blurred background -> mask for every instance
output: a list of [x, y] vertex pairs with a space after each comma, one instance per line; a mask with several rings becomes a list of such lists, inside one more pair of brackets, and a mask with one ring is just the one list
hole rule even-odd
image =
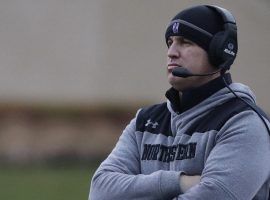
[[122, 131], [139, 108], [166, 100], [163, 95], [169, 87], [166, 77], [166, 47], [164, 39], [164, 32], [169, 21], [180, 10], [196, 4], [214, 4], [225, 7], [233, 13], [238, 23], [239, 54], [231, 70], [234, 82], [241, 82], [250, 86], [257, 96], [257, 102], [266, 112], [270, 113], [270, 68], [269, 41], [270, 29], [270, 0], [226, 0], [221, 1], [159, 0], [134, 1], [128, 0], [0, 0], [0, 151], [0, 199], [37, 199], [41, 200], [50, 199], [87, 199], [89, 190], [91, 176], [98, 165], [113, 148]]

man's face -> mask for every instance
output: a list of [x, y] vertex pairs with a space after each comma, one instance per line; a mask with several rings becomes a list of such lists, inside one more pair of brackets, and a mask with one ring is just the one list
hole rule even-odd
[[219, 76], [219, 74], [215, 74], [213, 75], [201, 77], [195, 76], [186, 78], [178, 77], [172, 75], [172, 69], [180, 66], [185, 68], [192, 73], [196, 74], [200, 74], [209, 73], [216, 71], [217, 69], [210, 64], [208, 58], [207, 52], [196, 44], [191, 41], [184, 38], [180, 36], [171, 36], [168, 40], [167, 64], [167, 73], [169, 82], [176, 90], [181, 91], [197, 87]]

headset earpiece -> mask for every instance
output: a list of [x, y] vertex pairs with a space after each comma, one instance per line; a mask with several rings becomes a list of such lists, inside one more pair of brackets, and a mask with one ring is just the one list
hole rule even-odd
[[233, 16], [230, 12], [223, 8], [221, 8], [217, 6], [206, 6], [214, 10], [218, 13], [219, 13], [223, 20], [223, 26], [224, 30], [219, 32], [214, 35], [210, 43], [208, 53], [210, 62], [215, 66], [224, 70], [229, 70], [236, 57], [237, 52], [238, 48], [237, 41], [237, 29], [235, 20]]
[[213, 36], [212, 40], [209, 46], [209, 50], [208, 55], [209, 55], [209, 59], [212, 65], [217, 66], [218, 66], [224, 62], [222, 57], [218, 55], [221, 55], [222, 44], [225, 42], [221, 40], [224, 40], [224, 32], [219, 32]]

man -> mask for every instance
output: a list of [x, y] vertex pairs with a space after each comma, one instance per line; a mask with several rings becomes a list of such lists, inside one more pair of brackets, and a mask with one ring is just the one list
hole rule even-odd
[[[249, 200], [253, 199], [262, 200], [267, 200], [269, 195], [270, 171], [270, 142], [268, 122], [256, 108], [255, 103], [255, 96], [247, 86], [239, 83], [232, 83], [230, 74], [226, 73], [236, 56], [237, 47], [236, 26], [234, 19], [228, 11], [214, 6], [200, 5], [183, 10], [174, 17], [168, 27], [165, 35], [168, 48], [167, 59], [167, 67], [168, 81], [173, 87], [166, 92], [167, 102], [141, 109], [123, 132], [116, 146], [108, 157], [97, 170], [92, 180], [89, 199], [94, 200], [156, 200], [160, 199], [207, 200]], [[226, 87], [226, 83], [230, 85], [230, 90]], [[254, 111], [247, 103], [255, 107]], [[236, 94], [231, 93], [231, 88]]]

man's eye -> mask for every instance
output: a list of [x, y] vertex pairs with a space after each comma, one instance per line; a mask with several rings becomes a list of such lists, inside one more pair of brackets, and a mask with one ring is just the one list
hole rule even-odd
[[170, 47], [172, 45], [173, 41], [169, 39], [167, 42], [167, 46]]
[[191, 41], [187, 40], [184, 39], [182, 42], [184, 44], [193, 44]]

